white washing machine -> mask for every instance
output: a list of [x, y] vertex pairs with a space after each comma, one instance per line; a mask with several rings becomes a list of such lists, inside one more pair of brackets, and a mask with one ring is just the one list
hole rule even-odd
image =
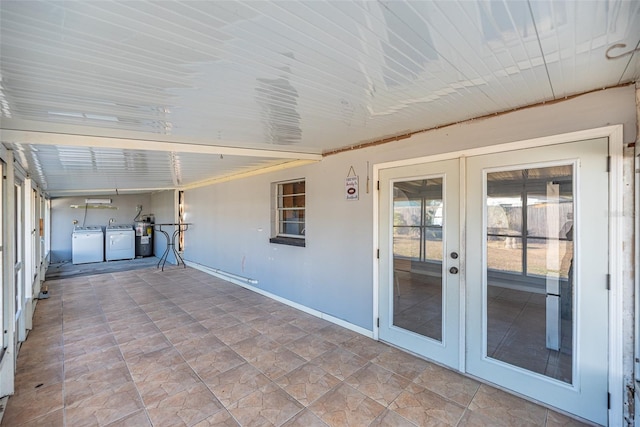
[[78, 264], [104, 262], [104, 234], [101, 226], [86, 226], [84, 227], [76, 226], [73, 231], [72, 236], [72, 264]]
[[132, 225], [111, 225], [106, 228], [105, 237], [105, 257], [106, 261], [131, 259], [135, 259], [135, 232]]

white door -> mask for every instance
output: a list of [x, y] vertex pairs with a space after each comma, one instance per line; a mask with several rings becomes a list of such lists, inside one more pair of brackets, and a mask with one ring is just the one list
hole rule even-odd
[[15, 205], [15, 222], [14, 245], [14, 263], [15, 310], [16, 334], [15, 338], [20, 342], [24, 341], [26, 337], [25, 302], [25, 248], [24, 250], [26, 237], [25, 224], [25, 201], [24, 182], [20, 180], [16, 177], [15, 184]]
[[[379, 239], [379, 336], [382, 340], [563, 410], [601, 424], [607, 424], [608, 370], [608, 207], [607, 138], [465, 158], [380, 170]], [[465, 287], [461, 290], [459, 269], [464, 270]], [[460, 203], [464, 202], [464, 225], [460, 220]], [[459, 182], [460, 175], [466, 176], [463, 194]], [[460, 251], [460, 235], [464, 236], [464, 251]]]
[[459, 366], [460, 313], [459, 308], [459, 175], [459, 159], [381, 170], [380, 175], [380, 246], [379, 335], [380, 339], [455, 368]]
[[608, 175], [606, 167], [608, 145], [606, 138], [467, 158], [466, 286], [467, 290], [466, 368], [469, 373], [600, 424], [607, 424], [608, 370]]
[[[5, 215], [11, 216], [13, 212], [5, 212], [8, 197], [5, 179], [0, 182], [0, 280], [2, 280], [2, 284], [0, 292], [0, 317], [2, 317], [2, 346], [0, 349], [0, 398], [14, 392], [14, 373], [15, 369], [13, 333], [13, 298], [12, 285], [8, 284], [5, 275], [5, 271], [10, 269], [5, 269], [5, 264], [7, 257], [5, 250], [7, 244], [6, 237], [8, 233], [5, 229]], [[4, 161], [0, 160], [0, 174], [5, 177], [6, 170]]]

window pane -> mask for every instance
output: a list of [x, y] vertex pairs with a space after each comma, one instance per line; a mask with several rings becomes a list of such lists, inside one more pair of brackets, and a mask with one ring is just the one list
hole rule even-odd
[[425, 225], [433, 227], [442, 227], [443, 221], [443, 205], [442, 200], [438, 199], [439, 200], [426, 200], [427, 206], [425, 206]]
[[442, 231], [442, 227], [426, 227], [424, 230], [425, 237], [424, 241], [425, 247], [424, 254], [425, 252], [425, 260], [430, 261], [442, 261], [443, 257]]
[[297, 222], [281, 221], [279, 229], [279, 234], [283, 234], [296, 236], [300, 236], [304, 235], [304, 222]]
[[292, 193], [295, 194], [304, 194], [305, 192], [305, 182], [303, 181], [299, 181], [301, 182], [292, 183]]
[[280, 185], [281, 190], [280, 194], [292, 194], [293, 192], [293, 183], [285, 183]]
[[564, 240], [550, 240], [528, 239], [527, 252], [527, 275], [545, 276], [557, 273], [561, 279], [567, 279], [569, 276], [569, 270], [571, 266], [571, 261], [573, 257], [573, 242]]
[[523, 270], [522, 246], [523, 223], [522, 206], [524, 182], [523, 173], [520, 169], [516, 171], [501, 171], [487, 174], [486, 220], [487, 224], [487, 267], [491, 270], [522, 274]]
[[288, 209], [282, 211], [282, 219], [285, 221], [300, 221], [304, 222], [305, 210], [299, 209]]
[[305, 181], [293, 182], [278, 184], [277, 211], [278, 216], [277, 221], [277, 235], [283, 235], [291, 237], [303, 237], [305, 232]]
[[487, 223], [488, 227], [487, 232], [492, 235], [503, 236], [522, 236], [522, 211], [521, 198], [499, 198], [489, 198], [487, 202]]
[[305, 195], [297, 195], [293, 196], [282, 196], [280, 200], [280, 207], [288, 208], [301, 207], [305, 207]]
[[420, 200], [402, 200], [394, 204], [394, 226], [421, 226], [421, 210], [422, 206]]
[[523, 269], [522, 262], [522, 239], [515, 237], [502, 237], [488, 236], [487, 241], [487, 267], [492, 270], [514, 273], [522, 273]]
[[409, 258], [419, 259], [420, 253], [420, 227], [413, 227], [401, 226], [399, 227], [394, 227], [393, 248], [394, 255]]

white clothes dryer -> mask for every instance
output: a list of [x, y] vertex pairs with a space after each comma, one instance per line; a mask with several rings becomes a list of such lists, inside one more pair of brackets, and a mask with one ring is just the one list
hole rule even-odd
[[105, 255], [106, 261], [131, 259], [135, 259], [135, 232], [132, 225], [111, 225], [106, 228], [105, 237]]

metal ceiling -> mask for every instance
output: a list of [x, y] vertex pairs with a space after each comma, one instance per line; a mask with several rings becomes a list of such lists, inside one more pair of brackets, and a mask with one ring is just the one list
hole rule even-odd
[[490, 114], [637, 80], [640, 76], [640, 34], [640, 2], [613, 0], [591, 1], [203, 1], [1, 1], [0, 6], [0, 140], [16, 152], [21, 162], [51, 196], [92, 190], [180, 188], [264, 168], [297, 164], [295, 160], [317, 161], [324, 152]]

